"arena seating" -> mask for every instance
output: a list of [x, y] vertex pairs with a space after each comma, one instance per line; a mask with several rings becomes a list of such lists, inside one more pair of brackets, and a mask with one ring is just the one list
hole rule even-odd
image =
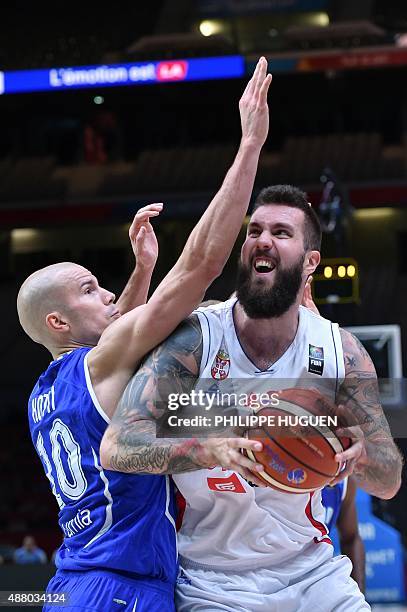
[[[135, 160], [111, 162], [99, 165], [82, 163], [71, 166], [58, 166], [54, 157], [19, 158], [15, 163], [10, 156], [0, 161], [0, 203], [4, 206], [21, 201], [42, 201], [55, 202], [97, 198], [127, 197], [148, 193], [211, 192], [220, 184], [233, 158], [235, 147], [226, 143], [211, 146], [147, 149], [140, 152]], [[321, 171], [326, 165], [330, 166], [341, 180], [350, 183], [357, 183], [404, 179], [407, 175], [407, 147], [404, 143], [384, 145], [378, 132], [360, 132], [359, 133], [331, 134], [308, 137], [290, 137], [286, 139], [280, 152], [265, 151], [260, 160], [257, 183], [264, 184], [287, 182], [308, 187], [318, 184]]]

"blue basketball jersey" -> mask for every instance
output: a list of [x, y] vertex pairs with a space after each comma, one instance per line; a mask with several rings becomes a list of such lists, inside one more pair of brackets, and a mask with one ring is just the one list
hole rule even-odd
[[65, 537], [56, 557], [56, 565], [61, 570], [74, 570], [104, 569], [126, 573], [130, 576], [151, 578], [175, 584], [177, 569], [177, 557], [175, 523], [175, 507], [173, 485], [168, 476], [123, 474], [103, 469], [98, 458], [101, 439], [109, 421], [98, 402], [91, 384], [87, 363], [88, 348], [79, 348], [65, 354], [51, 363], [45, 372], [41, 375], [30, 396], [28, 410], [31, 435], [59, 506], [59, 524]]
[[342, 503], [346, 495], [347, 485], [347, 478], [344, 480], [332, 487], [326, 486], [322, 491], [322, 503], [326, 511], [325, 522], [330, 532], [336, 524], [340, 513]]

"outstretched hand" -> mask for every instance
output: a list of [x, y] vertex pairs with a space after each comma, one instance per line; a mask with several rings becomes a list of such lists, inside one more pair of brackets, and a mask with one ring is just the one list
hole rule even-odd
[[136, 260], [137, 264], [147, 268], [154, 268], [158, 257], [158, 242], [153, 227], [150, 222], [150, 219], [159, 215], [163, 207], [163, 203], [154, 203], [141, 208], [136, 214], [129, 230], [129, 235], [132, 247]]
[[258, 62], [252, 77], [248, 83], [240, 100], [239, 104], [242, 132], [242, 142], [261, 147], [264, 143], [267, 137], [269, 126], [269, 111], [267, 101], [267, 95], [272, 78], [272, 74], [267, 74], [267, 60], [262, 56]]

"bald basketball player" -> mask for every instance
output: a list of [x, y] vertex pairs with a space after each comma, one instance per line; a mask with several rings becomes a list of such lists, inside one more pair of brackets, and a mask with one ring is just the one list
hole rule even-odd
[[[21, 325], [30, 338], [36, 342], [45, 345], [55, 359], [63, 350], [58, 344], [60, 340], [60, 335], [53, 336], [57, 322], [54, 317], [47, 317], [53, 310], [67, 308], [74, 295], [70, 288], [70, 283], [73, 275], [85, 272], [84, 268], [70, 262], [63, 262], [48, 266], [33, 273], [23, 284], [19, 292], [17, 304], [18, 313]], [[129, 279], [124, 290], [112, 309], [115, 317], [131, 310], [136, 307], [146, 303], [152, 274], [158, 257], [158, 243], [150, 219], [158, 216], [164, 206], [160, 203], [146, 206], [138, 210], [129, 229], [129, 236], [136, 262], [135, 269]], [[97, 315], [89, 319], [89, 328], [87, 333], [92, 334], [91, 326], [96, 325]], [[115, 302], [115, 296], [110, 292], [105, 292], [105, 299], [111, 303]], [[100, 323], [99, 337], [107, 325], [104, 318]], [[90, 289], [86, 288], [85, 295], [90, 293]], [[47, 326], [42, 324], [47, 319]]]
[[[207, 379], [207, 386], [213, 393], [228, 380], [236, 393], [244, 380], [246, 392], [272, 392], [283, 388], [316, 386], [335, 403], [340, 404], [349, 424], [357, 421], [347, 433], [353, 437], [352, 447], [336, 456], [338, 462], [347, 461], [342, 478], [353, 472], [358, 485], [373, 495], [386, 499], [395, 495], [400, 487], [402, 461], [381, 408], [375, 371], [372, 361], [356, 337], [301, 305], [306, 282], [320, 262], [321, 228], [304, 192], [288, 184], [265, 188], [259, 195], [241, 252], [236, 295], [226, 302], [197, 311], [148, 357], [127, 387], [101, 445], [101, 460], [104, 467], [131, 473], [171, 474], [186, 503], [179, 538], [181, 572], [177, 588], [177, 611], [182, 612], [214, 611], [243, 612], [357, 612], [370, 609], [351, 574], [351, 562], [345, 557], [333, 557], [333, 549], [325, 523], [320, 491], [311, 489], [295, 495], [270, 488], [253, 487], [250, 480], [221, 464], [197, 471], [193, 455], [177, 464], [176, 455], [183, 443], [175, 438], [159, 438], [154, 435], [158, 409], [170, 391], [188, 394]], [[288, 471], [282, 456], [276, 453], [271, 458], [289, 485], [299, 470]], [[319, 356], [318, 363], [313, 358], [316, 351]], [[306, 483], [305, 470], [300, 475]]]
[[[219, 191], [189, 238], [179, 260], [146, 304], [122, 314], [113, 294], [101, 287], [91, 272], [79, 265], [67, 263], [49, 267], [35, 273], [24, 282], [18, 297], [18, 311], [22, 326], [33, 340], [42, 344], [50, 351], [54, 359], [39, 379], [29, 399], [29, 421], [32, 438], [60, 508], [59, 523], [64, 535], [64, 541], [56, 556], [57, 573], [48, 586], [48, 594], [66, 594], [64, 606], [50, 605], [49, 610], [121, 610], [143, 612], [170, 611], [174, 609], [174, 587], [177, 570], [177, 555], [173, 485], [167, 476], [122, 475], [104, 471], [99, 456], [100, 441], [121, 396], [141, 357], [164, 339], [201, 300], [206, 289], [221, 272], [238, 234], [249, 203], [260, 152], [268, 132], [267, 92], [271, 81], [265, 58], [261, 58], [239, 104], [242, 129], [242, 138], [238, 153]], [[256, 444], [243, 439], [218, 439], [195, 444], [188, 440], [177, 451], [176, 464], [193, 455], [196, 466], [224, 464], [247, 475], [259, 467], [238, 452], [241, 447], [256, 448]], [[144, 234], [153, 231], [147, 220], [159, 210], [151, 207], [140, 231]], [[126, 305], [132, 301], [127, 291]]]

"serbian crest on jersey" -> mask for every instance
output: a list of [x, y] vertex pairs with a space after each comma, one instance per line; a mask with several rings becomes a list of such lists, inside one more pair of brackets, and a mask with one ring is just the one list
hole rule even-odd
[[230, 367], [230, 359], [229, 355], [225, 349], [221, 348], [218, 352], [214, 360], [211, 368], [211, 372], [212, 378], [218, 380], [222, 380], [226, 379], [229, 373]]

